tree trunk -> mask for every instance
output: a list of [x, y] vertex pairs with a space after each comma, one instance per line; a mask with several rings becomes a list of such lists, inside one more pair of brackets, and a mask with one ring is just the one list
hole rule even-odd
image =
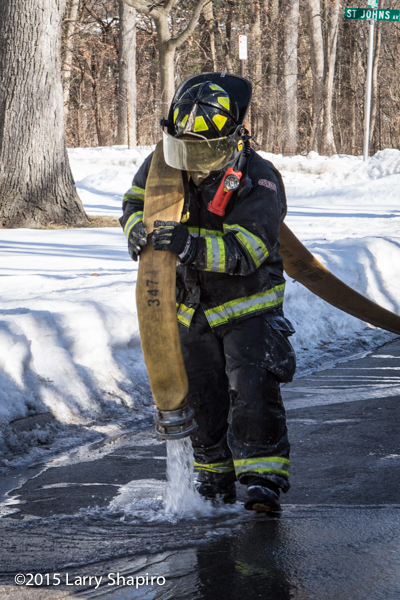
[[87, 220], [82, 204], [75, 189], [65, 145], [63, 97], [61, 78], [61, 21], [66, 4], [65, 0], [14, 0], [10, 2], [0, 2], [0, 227], [40, 227], [53, 223], [86, 224]]
[[137, 92], [136, 87], [136, 10], [123, 2], [123, 0], [119, 0], [119, 16], [120, 20], [119, 37], [119, 56], [118, 54], [119, 68], [118, 105], [118, 127], [117, 144], [135, 146], [137, 145], [136, 128], [136, 96]]
[[298, 25], [299, 15], [299, 0], [285, 0], [284, 46], [283, 53], [283, 128], [283, 141], [282, 148], [284, 154], [296, 154], [298, 142], [297, 101], [297, 70], [298, 72], [297, 59]]
[[104, 58], [101, 52], [101, 50], [93, 49], [91, 57], [91, 71], [93, 95], [93, 105], [95, 117], [95, 123], [98, 142], [99, 147], [108, 145], [108, 136], [103, 117], [101, 90], [101, 76]]
[[336, 149], [333, 132], [332, 111], [333, 88], [337, 48], [337, 44], [339, 25], [339, 18], [340, 0], [336, 0], [332, 3], [327, 0], [327, 7], [326, 11], [329, 16], [327, 23], [327, 32], [325, 62], [324, 93], [324, 117], [322, 137], [322, 152], [329, 155], [336, 153]]
[[74, 37], [80, 0], [71, 0], [70, 11], [69, 11], [66, 35], [65, 40], [65, 48], [63, 64], [64, 82], [63, 88], [64, 92], [64, 103], [65, 121], [67, 121], [69, 107], [69, 103], [71, 83], [72, 63], [73, 57]]
[[262, 66], [262, 54], [261, 13], [260, 0], [253, 0], [252, 9], [250, 33], [250, 67], [252, 75], [253, 89], [253, 94], [251, 116], [251, 129], [254, 141], [257, 147], [261, 147], [263, 139], [263, 89]]
[[308, 0], [307, 4], [308, 28], [310, 41], [311, 57], [311, 64], [313, 83], [312, 124], [311, 137], [310, 145], [312, 149], [319, 151], [321, 142], [322, 133], [323, 111], [324, 71], [324, 46], [322, 29], [321, 10], [321, 5], [320, 0]]
[[212, 1], [204, 6], [199, 22], [201, 34], [200, 46], [204, 55], [204, 60], [202, 57], [203, 67], [202, 71], [217, 71], [217, 65], [215, 45], [214, 24], [215, 20], [214, 18]]
[[268, 103], [268, 111], [265, 111], [263, 133], [263, 148], [273, 152], [276, 150], [275, 145], [277, 127], [278, 105], [278, 47], [279, 33], [278, 29], [279, 9], [279, 0], [271, 0], [270, 6], [268, 11], [269, 17], [269, 25], [268, 29], [269, 35], [269, 48], [267, 58], [268, 62], [266, 72], [267, 81], [266, 82], [266, 96]]
[[170, 106], [175, 90], [175, 47], [169, 48], [167, 44], [163, 44], [159, 39], [160, 78], [161, 82], [162, 110], [163, 117], [167, 118]]
[[138, 11], [151, 16], [155, 23], [157, 31], [160, 71], [162, 104], [162, 112], [165, 119], [168, 116], [169, 108], [175, 89], [175, 50], [187, 41], [189, 37], [193, 32], [197, 24], [202, 9], [209, 0], [197, 0], [194, 7], [189, 21], [186, 27], [174, 39], [171, 35], [169, 24], [172, 18], [171, 11], [179, 0], [166, 0], [153, 3], [142, 0], [123, 0], [126, 4], [137, 9]]

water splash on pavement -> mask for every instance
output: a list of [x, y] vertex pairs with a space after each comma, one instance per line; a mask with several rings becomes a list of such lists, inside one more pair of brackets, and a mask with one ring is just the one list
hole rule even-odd
[[167, 484], [164, 499], [164, 509], [166, 514], [170, 514], [178, 516], [205, 516], [212, 514], [212, 507], [210, 503], [204, 501], [195, 489], [193, 463], [194, 461], [193, 450], [190, 438], [188, 437], [181, 439], [167, 441]]

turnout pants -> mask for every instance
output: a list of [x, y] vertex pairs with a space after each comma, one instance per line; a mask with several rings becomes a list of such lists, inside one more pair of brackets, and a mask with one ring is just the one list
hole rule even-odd
[[286, 336], [270, 324], [268, 314], [256, 315], [222, 328], [211, 329], [200, 307], [194, 315], [190, 328], [179, 325], [182, 350], [189, 381], [188, 403], [194, 409], [198, 428], [191, 437], [194, 451], [196, 469], [200, 471], [199, 480], [216, 479], [222, 476], [227, 481], [237, 479], [246, 485], [249, 476], [258, 476], [272, 482], [285, 492], [289, 489], [289, 456], [290, 448], [287, 432], [285, 411], [280, 391], [279, 377], [270, 370], [281, 373], [286, 369], [287, 380], [292, 378], [295, 367], [294, 352]]

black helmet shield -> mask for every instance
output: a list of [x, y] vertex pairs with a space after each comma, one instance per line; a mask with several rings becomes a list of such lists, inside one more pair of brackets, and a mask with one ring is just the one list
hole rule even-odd
[[243, 123], [247, 113], [251, 97], [251, 83], [243, 77], [212, 72], [203, 73], [189, 77], [177, 88], [169, 110], [168, 120], [163, 122], [168, 132], [164, 132], [164, 153], [167, 164], [174, 168], [191, 171], [215, 171], [223, 168], [234, 159], [238, 152], [238, 142], [244, 133]]

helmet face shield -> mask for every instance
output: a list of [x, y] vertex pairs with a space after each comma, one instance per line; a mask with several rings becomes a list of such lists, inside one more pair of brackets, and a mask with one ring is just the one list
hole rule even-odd
[[224, 137], [213, 139], [206, 139], [192, 140], [179, 138], [175, 137], [164, 131], [163, 134], [163, 143], [164, 157], [167, 164], [171, 167], [179, 170], [208, 172], [221, 170], [234, 158], [235, 148], [228, 137]]

